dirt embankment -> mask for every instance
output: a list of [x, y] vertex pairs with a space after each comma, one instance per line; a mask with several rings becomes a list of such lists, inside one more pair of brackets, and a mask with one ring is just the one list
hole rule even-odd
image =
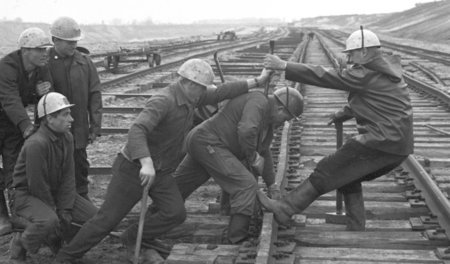
[[366, 27], [385, 34], [398, 38], [406, 38], [434, 43], [450, 44], [450, 0], [441, 0], [417, 5], [413, 8], [400, 12], [385, 14], [361, 15], [351, 15], [333, 16], [309, 18], [303, 19], [296, 23], [298, 25], [325, 28], [345, 29], [350, 32], [356, 29], [361, 25], [365, 25]]

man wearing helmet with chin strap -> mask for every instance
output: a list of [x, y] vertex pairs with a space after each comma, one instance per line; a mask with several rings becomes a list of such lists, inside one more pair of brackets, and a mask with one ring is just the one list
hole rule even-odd
[[36, 104], [40, 96], [46, 93], [51, 89], [50, 79], [47, 66], [48, 58], [46, 49], [51, 46], [49, 39], [42, 29], [34, 27], [27, 29], [20, 34], [18, 41], [18, 50], [12, 52], [4, 57], [0, 61], [0, 154], [2, 158], [3, 169], [0, 168], [0, 236], [11, 232], [11, 224], [8, 219], [9, 218], [6, 204], [6, 200], [3, 192], [9, 188], [12, 182], [12, 175], [17, 157], [25, 139], [31, 135], [34, 131], [34, 127], [28, 115], [25, 107], [30, 104]]
[[301, 184], [289, 193], [281, 200], [270, 200], [262, 192], [258, 192], [258, 197], [263, 206], [273, 212], [277, 220], [284, 224], [288, 223], [291, 216], [302, 211], [320, 195], [335, 189], [340, 189], [344, 196], [347, 219], [347, 230], [354, 231], [365, 230], [365, 215], [361, 184], [362, 181], [371, 180], [384, 175], [396, 167], [413, 152], [413, 123], [412, 109], [407, 85], [402, 76], [402, 68], [399, 57], [382, 54], [378, 37], [372, 31], [361, 29], [351, 34], [347, 40], [345, 52], [350, 66], [340, 71], [324, 69], [323, 67], [298, 63], [286, 62], [273, 55], [267, 55], [265, 59], [265, 66], [270, 69], [286, 71], [286, 79], [312, 85], [328, 88], [349, 91], [348, 105], [334, 114], [330, 123], [341, 122], [352, 118], [356, 119], [359, 135], [349, 140], [337, 151], [321, 160], [312, 174]]
[[24, 229], [23, 233], [15, 233], [11, 242], [10, 255], [11, 263], [25, 263], [26, 253], [36, 254], [42, 244], [47, 244], [55, 255], [62, 244], [62, 237], [69, 241], [77, 229], [71, 225], [72, 221], [76, 223], [81, 224], [94, 215], [97, 210], [92, 204], [76, 194], [74, 179], [73, 139], [70, 129], [72, 121], [70, 110], [74, 105], [69, 103], [66, 97], [58, 93], [50, 92], [42, 97], [37, 106], [37, 112], [41, 122], [38, 130], [26, 140], [18, 158], [14, 172], [11, 197], [11, 205], [12, 217], [15, 227]]
[[66, 96], [70, 102], [76, 104], [72, 109], [72, 114], [74, 121], [71, 130], [74, 137], [75, 182], [76, 182], [77, 193], [89, 200], [88, 191], [88, 175], [89, 165], [86, 148], [88, 144], [93, 142], [101, 133], [102, 105], [100, 82], [96, 68], [88, 55], [77, 50], [77, 44], [83, 37], [78, 23], [73, 19], [69, 17], [60, 17], [53, 22], [50, 28], [50, 33], [55, 47], [49, 50], [49, 67], [53, 81], [54, 90]]
[[[256, 79], [224, 83], [217, 88], [213, 88], [214, 73], [211, 67], [206, 61], [199, 59], [190, 59], [181, 65], [178, 71], [179, 79], [151, 97], [129, 130], [127, 143], [115, 159], [112, 169], [112, 178], [108, 187], [104, 202], [99, 211], [92, 219], [85, 224], [73, 240], [58, 253], [55, 263], [70, 263], [81, 257], [89, 250], [103, 239], [129, 212], [141, 198], [145, 186], [150, 185], [149, 194], [157, 211], [146, 215], [143, 232], [142, 245], [146, 249], [145, 256], [161, 257], [150, 247], [156, 243], [155, 238], [165, 233], [185, 220], [186, 214], [183, 201], [172, 174], [184, 156], [182, 145], [186, 135], [192, 127], [194, 116], [194, 109], [198, 106], [217, 103], [223, 100], [233, 98], [247, 92], [249, 88], [255, 87], [257, 82], [262, 83], [268, 80], [268, 75], [265, 71]], [[132, 262], [134, 246], [136, 242], [138, 225], [135, 223], [128, 227], [126, 231], [121, 235], [121, 239], [127, 249], [128, 257]]]
[[231, 207], [227, 238], [229, 243], [235, 244], [240, 243], [247, 239], [250, 220], [254, 213], [256, 199], [257, 181], [254, 176], [262, 175], [268, 187], [274, 184], [274, 171], [270, 147], [273, 136], [273, 130], [281, 125], [286, 121], [299, 116], [303, 110], [303, 99], [300, 93], [293, 88], [286, 87], [277, 90], [267, 98], [262, 92], [251, 92], [232, 99], [219, 112], [190, 131], [186, 138], [187, 154], [175, 172], [174, 176], [183, 199], [185, 199], [200, 186], [212, 177], [230, 197], [230, 203]]

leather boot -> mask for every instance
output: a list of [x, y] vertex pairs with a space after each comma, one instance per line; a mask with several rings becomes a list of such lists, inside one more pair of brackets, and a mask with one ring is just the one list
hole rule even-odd
[[365, 212], [363, 196], [362, 192], [355, 193], [344, 193], [344, 200], [347, 219], [347, 226], [346, 230], [351, 231], [365, 231], [365, 223], [366, 221], [365, 216]]
[[228, 241], [232, 244], [236, 244], [243, 241], [244, 240], [248, 237], [248, 232], [250, 224], [251, 216], [240, 214], [235, 214], [230, 216], [230, 218], [228, 228], [228, 235], [227, 233]]
[[288, 225], [292, 215], [296, 213], [300, 213], [310, 205], [313, 201], [319, 197], [319, 193], [310, 182], [309, 179], [307, 179], [301, 183], [301, 184], [291, 191], [285, 196], [280, 200], [273, 200], [268, 198], [262, 191], [258, 190], [257, 195], [258, 199], [264, 208], [273, 213], [275, 218], [280, 224], [284, 225]]
[[5, 196], [3, 190], [1, 190], [0, 193], [0, 236], [2, 236], [8, 234], [12, 232], [12, 225], [9, 219], [8, 207], [7, 206]]
[[9, 263], [13, 263], [17, 264], [22, 263], [26, 263], [26, 251], [22, 244], [21, 239], [21, 235], [23, 235], [19, 232], [15, 232], [11, 241], [10, 246], [10, 258]]

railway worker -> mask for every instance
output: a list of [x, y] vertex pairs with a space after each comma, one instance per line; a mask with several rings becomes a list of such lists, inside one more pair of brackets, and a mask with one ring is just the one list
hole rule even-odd
[[41, 120], [39, 129], [27, 139], [19, 155], [13, 176], [11, 199], [12, 218], [16, 228], [24, 228], [23, 233], [14, 232], [10, 250], [10, 259], [12, 263], [25, 263], [26, 253], [36, 253], [41, 244], [46, 244], [56, 254], [62, 244], [62, 236], [69, 240], [72, 235], [72, 220], [76, 223], [83, 223], [94, 215], [97, 210], [91, 203], [76, 194], [75, 186], [73, 152], [73, 137], [69, 130], [73, 119], [70, 110], [73, 106], [64, 95], [54, 92], [49, 92], [38, 101], [37, 110], [38, 116]]
[[365, 230], [365, 213], [361, 182], [374, 179], [387, 173], [402, 163], [413, 150], [413, 120], [411, 103], [407, 85], [402, 76], [402, 68], [399, 57], [395, 56], [382, 54], [378, 37], [372, 31], [360, 29], [350, 35], [346, 41], [347, 67], [340, 71], [324, 69], [323, 67], [299, 63], [286, 62], [273, 55], [267, 55], [264, 63], [267, 68], [285, 71], [286, 79], [317, 86], [334, 89], [349, 91], [348, 105], [333, 115], [331, 122], [342, 122], [355, 117], [359, 134], [349, 140], [338, 150], [320, 161], [311, 175], [295, 189], [290, 192], [281, 200], [270, 200], [262, 192], [258, 192], [258, 197], [263, 206], [274, 213], [277, 220], [282, 223], [286, 224], [292, 215], [302, 211], [319, 196], [332, 190], [338, 189], [343, 192], [347, 218], [347, 230], [356, 231]]
[[273, 130], [281, 125], [286, 121], [299, 116], [303, 110], [303, 99], [301, 95], [296, 89], [287, 87], [276, 90], [273, 95], [266, 97], [262, 92], [251, 92], [230, 100], [224, 108], [215, 115], [190, 131], [186, 138], [186, 144], [187, 154], [175, 172], [174, 176], [183, 199], [185, 199], [202, 184], [212, 177], [230, 197], [231, 213], [228, 229], [228, 241], [233, 244], [240, 243], [248, 237], [248, 230], [251, 218], [254, 213], [256, 199], [257, 181], [254, 175], [262, 175], [267, 187], [274, 184], [274, 172], [270, 146], [273, 136]]
[[26, 106], [30, 104], [36, 104], [40, 96], [48, 92], [51, 88], [47, 66], [48, 60], [46, 49], [51, 45], [49, 40], [44, 31], [35, 27], [24, 30], [18, 38], [18, 43], [19, 49], [10, 53], [0, 60], [0, 148], [2, 159], [3, 168], [0, 172], [0, 235], [8, 234], [12, 230], [5, 198], [4, 191], [8, 189], [12, 182], [12, 175], [17, 158], [25, 139], [29, 137], [35, 130], [35, 128], [27, 113]]
[[[128, 133], [128, 141], [115, 160], [112, 169], [112, 178], [107, 190], [105, 200], [98, 213], [84, 225], [73, 240], [58, 253], [55, 263], [70, 263], [81, 257], [89, 250], [103, 239], [128, 213], [141, 198], [144, 186], [150, 185], [149, 194], [156, 209], [154, 213], [148, 212], [145, 219], [142, 242], [144, 248], [148, 248], [155, 244], [155, 238], [165, 233], [185, 220], [186, 214], [183, 201], [172, 174], [184, 156], [182, 144], [193, 123], [194, 109], [198, 106], [209, 104], [216, 104], [220, 101], [233, 98], [247, 92], [249, 88], [255, 87], [257, 82], [253, 79], [226, 83], [214, 89], [213, 85], [214, 73], [210, 65], [202, 59], [190, 59], [181, 65], [178, 71], [179, 79], [151, 97], [146, 104], [145, 108], [138, 116]], [[138, 223], [134, 223], [122, 233], [121, 239], [127, 249], [127, 256], [131, 261], [137, 236]], [[257, 78], [258, 82], [263, 83], [269, 78], [265, 71]]]
[[88, 191], [88, 175], [89, 165], [86, 149], [89, 143], [93, 143], [101, 133], [102, 108], [101, 89], [100, 81], [96, 68], [88, 55], [77, 50], [77, 42], [82, 39], [82, 35], [79, 25], [74, 19], [67, 17], [60, 17], [53, 22], [50, 29], [50, 33], [55, 47], [49, 50], [49, 66], [53, 80], [54, 90], [66, 96], [70, 102], [76, 105], [72, 108], [73, 124], [71, 130], [74, 137], [74, 142], [75, 178], [77, 193], [89, 200]]

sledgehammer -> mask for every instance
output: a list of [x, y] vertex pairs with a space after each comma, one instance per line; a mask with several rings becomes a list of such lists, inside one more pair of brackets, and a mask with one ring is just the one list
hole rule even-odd
[[141, 209], [138, 227], [138, 231], [137, 235], [135, 251], [133, 262], [133, 264], [138, 264], [139, 262], [139, 258], [142, 240], [144, 223], [145, 217], [147, 210], [147, 206], [148, 194], [150, 186], [150, 184], [147, 184], [144, 189], [142, 196], [141, 205]]

